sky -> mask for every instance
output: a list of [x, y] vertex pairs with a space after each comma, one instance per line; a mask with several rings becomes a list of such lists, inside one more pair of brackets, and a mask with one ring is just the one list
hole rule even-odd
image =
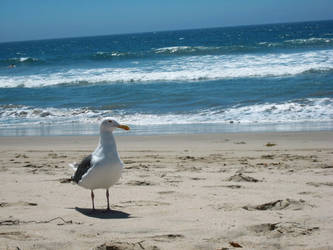
[[333, 0], [0, 0], [0, 42], [72, 37], [89, 36], [157, 31], [231, 26], [305, 21], [320, 20], [333, 20]]

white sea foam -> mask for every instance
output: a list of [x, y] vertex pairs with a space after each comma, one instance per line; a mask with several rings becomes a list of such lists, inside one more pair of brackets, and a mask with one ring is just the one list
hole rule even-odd
[[223, 47], [215, 47], [197, 46], [169, 46], [171, 47], [166, 47], [155, 49], [154, 50], [155, 53], [159, 54], [166, 53], [171, 54], [175, 53], [188, 52], [188, 53], [197, 51], [197, 52], [201, 51], [204, 52], [209, 50], [212, 51], [221, 49]]
[[325, 43], [331, 43], [333, 42], [333, 38], [321, 38], [311, 37], [313, 38], [303, 39], [295, 39], [283, 41], [286, 43], [297, 44], [308, 44]]
[[115, 57], [119, 57], [129, 55], [128, 53], [123, 53], [115, 51], [110, 52], [106, 52], [101, 51], [97, 52], [96, 51], [95, 57], [106, 58]]
[[62, 124], [60, 125], [75, 123], [96, 124], [104, 117], [110, 116], [127, 123], [131, 125], [136, 125], [140, 126], [149, 125], [198, 124], [226, 124], [232, 122], [244, 124], [292, 123], [299, 122], [333, 122], [333, 98], [310, 98], [300, 101], [293, 101], [281, 103], [270, 103], [258, 104], [247, 106], [235, 106], [224, 109], [211, 109], [201, 110], [197, 112], [176, 114], [174, 113], [154, 114], [138, 113], [126, 113], [125, 111], [99, 110], [92, 110], [87, 108], [67, 109], [47, 108], [42, 110], [26, 106], [4, 106], [0, 107], [0, 127], [31, 125], [36, 124]]
[[260, 54], [226, 55], [216, 55], [194, 56], [171, 58], [154, 62], [150, 65], [144, 64], [131, 64], [133, 67], [115, 68], [102, 68], [80, 69], [74, 69], [45, 74], [44, 73], [19, 76], [0, 76], [0, 87], [15, 87], [20, 86], [31, 87], [52, 86], [50, 85], [64, 84], [97, 83], [136, 82], [193, 81], [259, 77], [276, 77], [291, 76], [307, 72], [333, 70], [333, 50], [321, 50], [319, 51], [311, 51], [300, 53]]
[[19, 58], [14, 58], [12, 59], [20, 62], [35, 62], [39, 61], [39, 59], [30, 57], [21, 57]]
[[35, 108], [27, 106], [18, 105], [6, 105], [0, 107], [0, 123], [4, 124], [9, 123], [21, 123], [22, 121], [26, 122], [37, 123], [45, 123], [52, 122], [55, 120], [59, 122], [71, 122], [82, 119], [88, 122], [90, 118], [94, 118], [95, 116], [99, 116], [103, 114], [102, 112], [95, 113], [94, 111], [89, 110], [85, 108], [73, 109], [49, 108], [42, 109], [40, 108]]
[[157, 125], [188, 124], [212, 124], [236, 122], [249, 124], [262, 123], [283, 123], [306, 122], [325, 122], [329, 121], [333, 122], [333, 99], [329, 98], [311, 98], [303, 102], [293, 102], [262, 104], [240, 107], [235, 106], [224, 110], [202, 110], [196, 113], [184, 114], [168, 114], [158, 115], [138, 114], [126, 116], [124, 117], [130, 124], [139, 125], [146, 125], [150, 124]]
[[326, 45], [332, 43], [333, 43], [333, 38], [321, 38], [311, 37], [313, 38], [301, 39], [296, 39], [286, 40], [282, 42], [259, 42], [258, 44], [262, 46], [271, 47], [283, 47], [286, 45]]
[[173, 53], [181, 51], [188, 50], [194, 47], [186, 46], [172, 46], [170, 47], [166, 47], [155, 49], [155, 53], [164, 53], [168, 52], [169, 53]]

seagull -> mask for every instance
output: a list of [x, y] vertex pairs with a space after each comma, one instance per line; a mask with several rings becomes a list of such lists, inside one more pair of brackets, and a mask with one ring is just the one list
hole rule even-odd
[[120, 128], [126, 130], [131, 130], [128, 126], [119, 124], [118, 122], [110, 118], [104, 118], [100, 125], [100, 138], [99, 143], [94, 152], [87, 156], [78, 164], [77, 163], [69, 164], [75, 171], [74, 176], [72, 176], [72, 180], [80, 186], [91, 190], [92, 208], [93, 212], [95, 210], [94, 199], [94, 189], [106, 189], [107, 207], [107, 211], [110, 211], [109, 196], [109, 188], [113, 185], [120, 179], [123, 166], [123, 162], [120, 160], [113, 132], [115, 129]]

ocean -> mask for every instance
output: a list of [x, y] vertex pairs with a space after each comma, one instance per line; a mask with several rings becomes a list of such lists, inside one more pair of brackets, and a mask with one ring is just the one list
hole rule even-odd
[[98, 135], [98, 123], [104, 117], [111, 117], [132, 127], [131, 133], [121, 132], [121, 134], [221, 133], [226, 132], [333, 130], [333, 21], [292, 23], [144, 33], [18, 42], [0, 43], [0, 136], [49, 135]]

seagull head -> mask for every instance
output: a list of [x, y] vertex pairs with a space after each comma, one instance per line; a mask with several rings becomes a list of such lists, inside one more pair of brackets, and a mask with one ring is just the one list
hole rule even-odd
[[117, 128], [120, 128], [126, 130], [130, 130], [130, 128], [126, 125], [119, 124], [118, 122], [110, 118], [107, 118], [103, 119], [100, 126], [100, 130], [104, 132], [104, 131], [108, 131], [112, 132], [113, 131]]

